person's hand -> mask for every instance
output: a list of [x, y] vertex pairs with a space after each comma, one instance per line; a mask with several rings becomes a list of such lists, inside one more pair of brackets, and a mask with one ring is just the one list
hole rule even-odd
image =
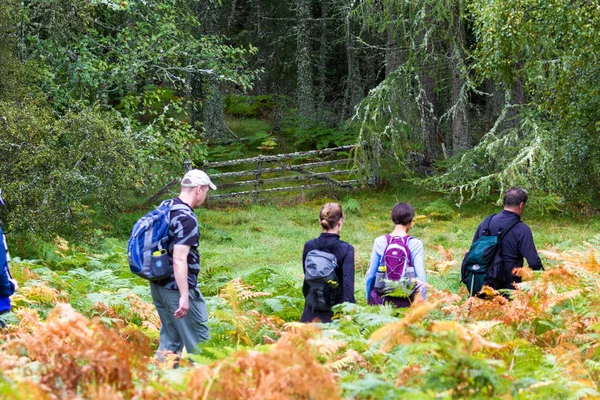
[[175, 311], [174, 316], [177, 318], [181, 318], [185, 317], [189, 309], [189, 298], [186, 294], [186, 296], [181, 296], [179, 302], [179, 308]]
[[15, 279], [9, 278], [9, 281], [14, 285], [14, 289], [15, 293], [17, 291], [19, 286], [18, 285], [17, 281]]

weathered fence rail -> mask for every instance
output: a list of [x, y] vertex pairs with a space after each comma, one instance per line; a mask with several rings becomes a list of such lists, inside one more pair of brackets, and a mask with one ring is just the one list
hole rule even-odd
[[[207, 162], [202, 165], [203, 170], [210, 170], [211, 179], [218, 186], [219, 192], [210, 195], [210, 199], [217, 199], [232, 198], [242, 196], [251, 196], [256, 201], [263, 194], [328, 187], [354, 188], [362, 182], [354, 177], [356, 171], [349, 167], [354, 164], [347, 154], [355, 150], [355, 146], [343, 146], [341, 147], [274, 155], [268, 155], [249, 158], [215, 162]], [[222, 172], [213, 172], [217, 169], [229, 169], [251, 164], [256, 168]], [[243, 190], [226, 193], [218, 193], [222, 190], [243, 188], [248, 186], [248, 190]], [[333, 167], [346, 164], [346, 168], [338, 169]], [[253, 177], [253, 179], [239, 180], [235, 179]], [[280, 183], [287, 183], [287, 186], [279, 186]], [[318, 169], [329, 168], [326, 172]], [[289, 185], [291, 181], [299, 184]], [[313, 161], [306, 160], [313, 157]]]

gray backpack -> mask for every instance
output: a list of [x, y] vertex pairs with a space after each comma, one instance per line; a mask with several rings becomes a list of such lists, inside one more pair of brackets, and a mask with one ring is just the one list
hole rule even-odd
[[316, 311], [330, 311], [333, 305], [337, 304], [339, 294], [340, 286], [335, 270], [337, 266], [337, 258], [330, 252], [321, 250], [319, 239], [313, 240], [314, 248], [307, 255], [305, 261], [305, 283], [308, 288], [308, 292], [306, 296], [306, 301], [312, 312]]

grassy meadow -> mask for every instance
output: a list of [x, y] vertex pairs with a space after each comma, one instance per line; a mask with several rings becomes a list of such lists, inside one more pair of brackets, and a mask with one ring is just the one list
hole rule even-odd
[[[54, 243], [45, 243], [37, 258], [15, 258], [11, 270], [22, 286], [13, 298], [14, 312], [6, 317], [9, 325], [0, 338], [4, 354], [0, 362], [0, 398], [183, 398], [348, 399], [421, 398], [583, 398], [596, 395], [600, 374], [600, 349], [596, 341], [600, 327], [598, 260], [600, 218], [541, 214], [534, 209], [525, 209], [524, 220], [531, 228], [547, 272], [526, 274], [523, 289], [510, 303], [498, 296], [491, 300], [468, 300], [465, 289], [459, 284], [460, 264], [480, 220], [501, 208], [493, 203], [458, 208], [438, 194], [407, 184], [378, 190], [308, 193], [261, 201], [257, 204], [209, 201], [200, 210], [202, 271], [198, 281], [209, 307], [211, 339], [203, 345], [203, 353], [179, 362], [174, 370], [175, 357], [157, 365], [151, 356], [158, 343], [158, 322], [146, 282], [129, 273], [125, 252], [127, 228], [147, 210], [140, 210], [112, 222], [113, 229], [93, 246], [81, 246], [57, 237]], [[318, 215], [321, 205], [331, 200], [343, 204], [346, 215], [341, 237], [356, 248], [356, 305], [341, 305], [337, 310], [339, 318], [330, 325], [313, 326], [296, 323], [303, 308], [301, 256], [304, 243], [320, 234]], [[390, 308], [366, 307], [364, 278], [374, 238], [391, 230], [390, 210], [397, 201], [410, 202], [418, 213], [411, 234], [424, 241], [429, 299], [397, 314]]]

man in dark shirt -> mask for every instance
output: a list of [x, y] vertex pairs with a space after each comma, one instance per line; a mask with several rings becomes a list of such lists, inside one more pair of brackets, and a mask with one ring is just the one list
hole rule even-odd
[[[542, 270], [543, 266], [535, 246], [530, 228], [520, 220], [528, 198], [527, 190], [512, 187], [504, 193], [504, 208], [501, 213], [495, 215], [491, 218], [489, 229], [494, 234], [517, 222], [503, 237], [501, 245], [501, 257], [503, 261], [503, 268], [499, 276], [493, 277], [486, 277], [485, 283], [495, 289], [515, 289], [514, 284], [521, 282], [521, 278], [512, 273], [514, 269], [523, 267], [525, 258], [532, 270]], [[479, 226], [473, 238], [473, 243], [481, 237], [488, 223], [484, 220]]]
[[159, 353], [159, 360], [165, 352], [171, 352], [179, 354], [185, 346], [188, 353], [198, 352], [197, 345], [209, 338], [209, 334], [207, 325], [208, 315], [204, 299], [197, 286], [197, 279], [200, 269], [200, 256], [198, 251], [199, 237], [199, 232], [197, 219], [193, 209], [200, 207], [205, 200], [209, 189], [216, 190], [215, 186], [204, 172], [199, 170], [191, 170], [182, 178], [180, 195], [175, 199], [171, 211], [167, 245], [167, 249], [173, 266], [174, 272], [172, 276], [161, 281], [150, 283], [152, 297], [161, 321]]

